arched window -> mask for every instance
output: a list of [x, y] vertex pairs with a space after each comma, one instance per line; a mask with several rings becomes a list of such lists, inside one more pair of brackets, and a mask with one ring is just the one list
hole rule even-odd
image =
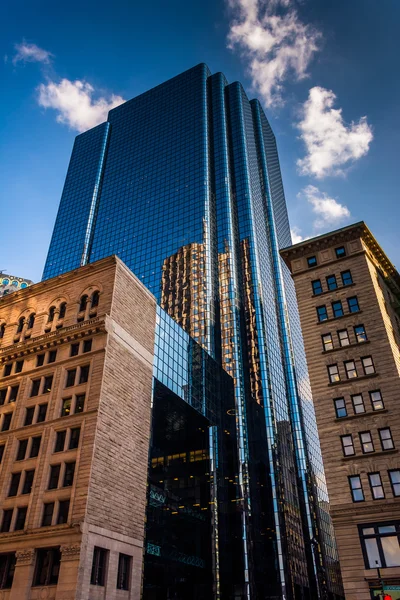
[[48, 322], [53, 322], [55, 314], [55, 306], [51, 306], [49, 310]]
[[17, 333], [23, 332], [22, 331], [24, 324], [25, 320], [24, 317], [21, 317], [18, 322], [17, 331]]
[[95, 291], [94, 293], [93, 291], [91, 302], [91, 308], [97, 307], [99, 303], [99, 291]]
[[30, 329], [34, 326], [35, 318], [35, 313], [33, 313], [29, 316], [27, 328]]
[[86, 309], [86, 308], [88, 297], [87, 295], [83, 295], [81, 298], [79, 308], [79, 312], [85, 311]]
[[3, 339], [5, 332], [5, 324], [2, 324], [0, 327], [0, 339]]
[[62, 302], [59, 309], [59, 319], [63, 319], [64, 318], [66, 313], [67, 304], [66, 302]]

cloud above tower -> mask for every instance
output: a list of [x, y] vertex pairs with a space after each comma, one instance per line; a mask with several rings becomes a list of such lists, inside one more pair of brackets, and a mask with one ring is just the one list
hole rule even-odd
[[340, 203], [335, 199], [329, 196], [325, 192], [321, 192], [315, 185], [308, 185], [297, 195], [300, 199], [305, 198], [311, 206], [312, 212], [317, 216], [313, 223], [314, 228], [318, 230], [338, 225], [349, 218], [351, 217], [350, 211], [346, 206]]
[[44, 64], [50, 64], [53, 54], [50, 52], [40, 47], [33, 43], [29, 43], [24, 40], [20, 43], [14, 45], [15, 53], [12, 59], [12, 62], [15, 66], [19, 63], [36, 62]]

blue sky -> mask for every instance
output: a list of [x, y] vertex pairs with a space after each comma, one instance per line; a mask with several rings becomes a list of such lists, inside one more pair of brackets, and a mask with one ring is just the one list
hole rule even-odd
[[400, 250], [397, 242], [399, 213], [398, 190], [400, 115], [399, 38], [400, 4], [397, 0], [195, 0], [155, 0], [143, 4], [133, 0], [116, 0], [112, 5], [101, 0], [58, 2], [40, 0], [33, 2], [5, 0], [0, 11], [0, 50], [4, 59], [0, 64], [0, 197], [3, 235], [0, 240], [0, 270], [33, 279], [40, 280], [75, 135], [104, 119], [108, 106], [128, 99], [200, 62], [206, 62], [212, 71], [223, 71], [230, 81], [241, 80], [250, 97], [259, 96], [276, 134], [290, 219], [296, 236], [311, 236], [362, 219], [366, 221], [394, 263], [400, 264]]

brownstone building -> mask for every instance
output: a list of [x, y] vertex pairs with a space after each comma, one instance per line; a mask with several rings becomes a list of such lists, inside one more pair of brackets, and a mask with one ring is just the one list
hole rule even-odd
[[282, 250], [281, 254], [291, 271], [295, 284], [330, 500], [331, 512], [336, 534], [345, 592], [347, 600], [364, 600], [379, 597], [383, 592], [393, 599], [400, 599], [400, 406], [399, 402], [400, 348], [399, 312], [400, 304], [400, 276], [364, 223], [360, 222], [325, 235], [310, 239]]
[[45, 599], [70, 600], [114, 600], [140, 598], [146, 498], [156, 307], [155, 299], [118, 258], [111, 257], [1, 298], [0, 308], [0, 599], [5, 600]]

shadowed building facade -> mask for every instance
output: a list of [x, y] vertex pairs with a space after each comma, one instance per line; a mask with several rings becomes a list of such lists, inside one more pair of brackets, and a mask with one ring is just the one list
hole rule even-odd
[[288, 269], [279, 257], [279, 248], [289, 245], [291, 240], [275, 138], [258, 100], [249, 101], [240, 83], [229, 84], [220, 72], [212, 76], [206, 65], [201, 64], [110, 111], [108, 121], [76, 138], [44, 273], [44, 279], [116, 253], [155, 296], [158, 303], [232, 376], [235, 384], [235, 407], [231, 415], [237, 430], [238, 489], [235, 504], [241, 527], [242, 545], [229, 594], [236, 598], [332, 598], [341, 594], [341, 583], [313, 407], [293, 286]]

